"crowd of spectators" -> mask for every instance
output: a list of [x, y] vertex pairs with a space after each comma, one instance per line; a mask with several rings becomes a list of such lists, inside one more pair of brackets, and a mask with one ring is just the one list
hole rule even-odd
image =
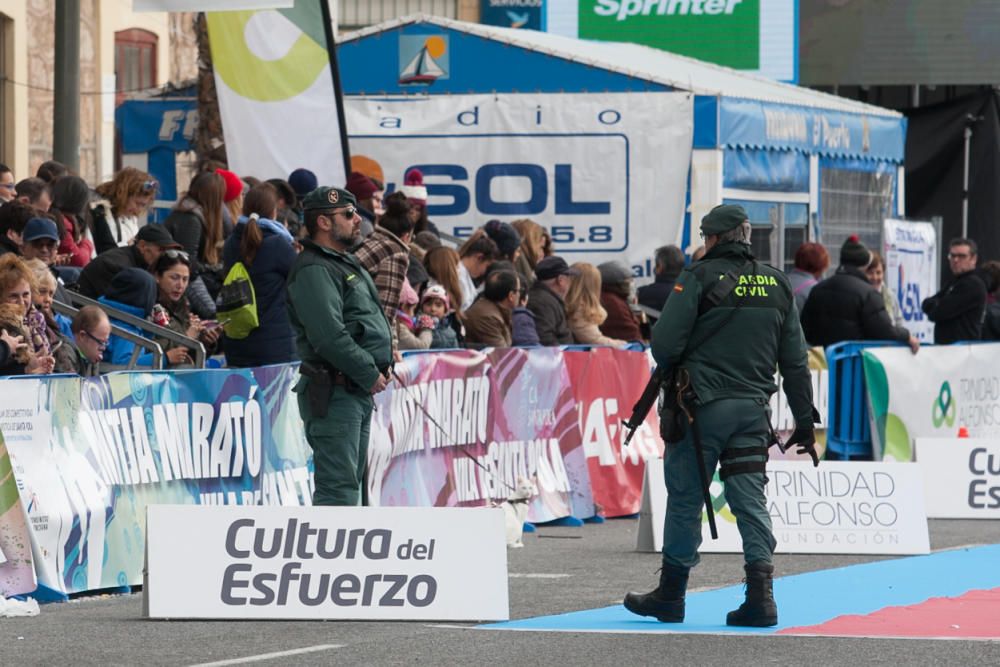
[[[128, 166], [94, 188], [55, 161], [44, 163], [33, 177], [15, 181], [9, 169], [0, 165], [13, 187], [0, 186], [0, 375], [45, 372], [94, 374], [100, 366], [151, 365], [151, 354], [138, 350], [130, 334], [154, 338], [163, 351], [166, 368], [191, 368], [196, 342], [230, 367], [248, 367], [293, 361], [296, 353], [288, 316], [285, 283], [303, 232], [301, 199], [319, 185], [313, 172], [298, 168], [285, 180], [241, 176], [216, 163], [197, 172], [162, 224], [146, 222], [159, 186], [149, 174]], [[373, 279], [392, 331], [396, 359], [406, 350], [573, 344], [623, 346], [648, 338], [649, 325], [662, 310], [686, 261], [698, 261], [701, 248], [688, 260], [676, 245], [655, 250], [653, 282], [637, 289], [631, 267], [620, 261], [568, 264], [558, 253], [546, 228], [530, 219], [488, 220], [462, 241], [443, 235], [429, 217], [423, 174], [412, 168], [396, 191], [386, 195], [381, 179], [354, 171], [346, 182], [363, 235], [353, 253]], [[798, 247], [789, 277], [806, 340], [824, 346], [846, 340], [895, 340], [919, 350], [919, 341], [907, 330], [898, 297], [886, 285], [884, 260], [853, 235], [842, 246], [837, 268], [830, 274], [830, 256], [822, 244], [810, 242]], [[935, 325], [935, 343], [1000, 338], [1000, 262], [978, 263], [976, 243], [958, 238], [950, 243], [948, 259], [953, 278], [940, 292], [916, 304]], [[228, 319], [220, 319], [220, 293], [234, 267], [244, 269], [253, 290], [258, 323], [248, 332], [227, 332]], [[67, 310], [54, 304], [72, 305], [68, 289], [95, 300], [102, 306]], [[151, 322], [179, 336], [137, 327], [127, 315]]]

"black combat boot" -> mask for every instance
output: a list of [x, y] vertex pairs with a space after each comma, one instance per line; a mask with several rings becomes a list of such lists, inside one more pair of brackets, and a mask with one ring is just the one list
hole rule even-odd
[[772, 564], [763, 562], [756, 562], [745, 566], [746, 580], [746, 598], [744, 602], [738, 609], [728, 613], [726, 623], [731, 626], [768, 627], [776, 625], [778, 621], [776, 604], [774, 599], [772, 586], [774, 569]]
[[658, 621], [668, 623], [678, 623], [684, 621], [685, 605], [685, 595], [688, 579], [689, 570], [685, 568], [664, 565], [660, 572], [659, 586], [651, 592], [644, 594], [630, 592], [625, 596], [624, 603], [625, 608], [636, 615], [655, 617]]

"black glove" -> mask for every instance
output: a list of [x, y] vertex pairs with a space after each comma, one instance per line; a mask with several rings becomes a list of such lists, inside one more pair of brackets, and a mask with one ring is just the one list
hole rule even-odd
[[808, 453], [813, 461], [814, 467], [818, 467], [819, 463], [819, 459], [815, 447], [815, 438], [813, 428], [796, 428], [787, 442], [786, 447], [797, 446], [796, 453], [801, 454]]

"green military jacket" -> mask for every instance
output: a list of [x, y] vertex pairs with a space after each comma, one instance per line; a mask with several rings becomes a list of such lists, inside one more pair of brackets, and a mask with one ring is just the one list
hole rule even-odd
[[[683, 270], [652, 332], [652, 353], [657, 362], [666, 372], [679, 363], [687, 369], [700, 404], [724, 398], [748, 398], [769, 400], [777, 389], [774, 379], [776, 366], [780, 371], [786, 395], [797, 425], [812, 428], [812, 385], [807, 363], [806, 347], [789, 282], [784, 274], [771, 266], [754, 261], [748, 245], [731, 242], [714, 246], [702, 260]], [[698, 312], [702, 297], [727, 272], [744, 264], [736, 287], [715, 306], [699, 317]], [[738, 310], [733, 310], [741, 300], [746, 300]]]
[[392, 361], [391, 334], [372, 279], [353, 256], [320, 246], [306, 239], [301, 252], [290, 270], [287, 284], [289, 317], [295, 334], [299, 357], [303, 362], [322, 363], [334, 367], [364, 389], [372, 387], [381, 371], [389, 367]]

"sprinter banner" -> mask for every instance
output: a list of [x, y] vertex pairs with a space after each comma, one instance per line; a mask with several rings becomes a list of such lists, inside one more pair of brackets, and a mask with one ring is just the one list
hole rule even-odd
[[513, 493], [519, 477], [536, 478], [539, 494], [529, 507], [529, 521], [548, 521], [576, 514], [587, 517], [594, 514], [586, 466], [575, 416], [575, 407], [562, 363], [562, 352], [557, 348], [512, 349], [452, 352], [409, 356], [395, 369], [401, 380], [376, 397], [368, 456], [369, 503], [386, 506], [446, 506], [473, 507], [502, 502]]
[[885, 219], [883, 227], [884, 278], [890, 293], [897, 302], [904, 321], [903, 325], [922, 342], [933, 342], [934, 325], [921, 310], [922, 301], [938, 292], [939, 260], [940, 245], [935, 227], [932, 223]]
[[915, 438], [955, 437], [963, 427], [972, 438], [1000, 438], [1000, 374], [996, 362], [1000, 347], [998, 343], [973, 344], [922, 347], [916, 357], [905, 347], [870, 348], [863, 351], [863, 364], [872, 422], [872, 444], [875, 457], [895, 461], [913, 461]]
[[462, 237], [491, 219], [514, 220], [527, 217], [547, 227], [559, 254], [570, 260], [594, 263], [624, 258], [638, 277], [652, 277], [652, 251], [661, 244], [680, 244], [685, 211], [686, 186], [692, 146], [693, 118], [692, 97], [686, 93], [610, 93], [602, 94], [531, 94], [453, 95], [397, 99], [356, 98], [344, 100], [352, 153], [352, 168], [386, 181], [386, 192], [399, 188], [408, 169], [420, 169], [427, 189], [429, 217], [442, 232]]
[[320, 184], [341, 186], [346, 182], [340, 128], [330, 56], [327, 50], [320, 0], [297, 0], [292, 7], [273, 10], [207, 12], [207, 20], [216, 88], [229, 168], [241, 175], [285, 179], [296, 168], [307, 168], [315, 173]]
[[302, 505], [312, 502], [312, 462], [291, 388], [296, 374], [294, 365], [239, 370], [138, 373], [119, 373], [91, 379], [63, 377], [11, 379], [0, 381], [0, 403], [8, 416], [2, 426], [29, 521], [38, 582], [57, 592], [66, 593], [141, 584], [145, 507], [156, 504]]

